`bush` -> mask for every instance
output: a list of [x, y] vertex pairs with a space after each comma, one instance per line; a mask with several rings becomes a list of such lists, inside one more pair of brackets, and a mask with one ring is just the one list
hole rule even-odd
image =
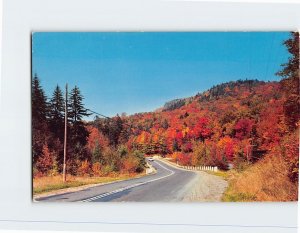
[[48, 145], [43, 145], [42, 154], [38, 159], [36, 164], [36, 168], [41, 174], [46, 175], [47, 175], [50, 170], [52, 169], [53, 165], [53, 153], [49, 150]]
[[146, 161], [143, 153], [137, 150], [133, 152], [133, 156], [137, 158], [138, 164], [137, 169], [136, 167], [136, 172], [141, 172], [145, 169], [146, 163]]
[[170, 155], [170, 156], [174, 162], [177, 162], [178, 161], [178, 157], [180, 153], [181, 152], [175, 152]]
[[41, 177], [44, 175], [35, 167], [37, 166], [33, 166], [33, 177], [36, 178]]
[[73, 176], [77, 175], [78, 171], [78, 169], [80, 165], [81, 162], [78, 160], [69, 159], [68, 161], [67, 159], [66, 169], [68, 170], [66, 171], [68, 174], [75, 175]]
[[107, 147], [107, 149], [106, 147], [103, 154], [104, 156], [104, 160], [105, 160], [104, 164], [110, 168], [106, 170], [110, 170], [109, 169], [112, 171], [119, 172], [121, 167], [121, 159], [120, 155], [115, 149]]
[[51, 168], [50, 173], [51, 176], [55, 176], [59, 174], [59, 170], [58, 165], [56, 158], [57, 157], [53, 158], [52, 170]]
[[82, 162], [81, 163], [78, 169], [78, 174], [82, 176], [89, 176], [90, 174], [90, 163], [86, 160]]
[[131, 155], [132, 156], [126, 157], [127, 158], [123, 160], [123, 169], [127, 172], [132, 173], [136, 172], [137, 168], [139, 167], [139, 163], [138, 158]]
[[121, 144], [118, 148], [117, 152], [118, 152], [121, 158], [122, 158], [128, 155], [128, 150], [126, 146], [122, 145]]
[[97, 162], [93, 164], [92, 167], [92, 172], [94, 176], [101, 176], [101, 164], [98, 162]]
[[103, 176], [106, 176], [113, 172], [113, 167], [112, 167], [108, 165], [107, 165], [102, 168], [104, 169], [101, 169], [101, 172]]

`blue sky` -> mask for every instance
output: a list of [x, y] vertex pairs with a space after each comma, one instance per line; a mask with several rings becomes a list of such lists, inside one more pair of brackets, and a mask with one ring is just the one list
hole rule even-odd
[[83, 33], [71, 33], [35, 32], [32, 39], [32, 72], [37, 74], [46, 93], [49, 98], [57, 84], [63, 88], [67, 82], [71, 88], [77, 85], [80, 89], [84, 97], [84, 103], [86, 107], [108, 116], [112, 116], [125, 112], [129, 114], [140, 112], [152, 111], [161, 106], [167, 101], [177, 98], [188, 97], [204, 91], [217, 84], [238, 79], [281, 80], [274, 73], [280, 69], [280, 64], [285, 63], [289, 56], [282, 42], [289, 37], [289, 32], [174, 32], [170, 33], [156, 32], [135, 32], [123, 33], [119, 32]]

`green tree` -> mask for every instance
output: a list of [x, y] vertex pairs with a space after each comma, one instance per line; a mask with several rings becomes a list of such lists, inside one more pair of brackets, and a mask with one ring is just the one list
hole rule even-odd
[[126, 130], [125, 128], [123, 132], [123, 121], [119, 115], [116, 116], [116, 117], [108, 119], [105, 119], [99, 129], [104, 135], [108, 137], [110, 144], [111, 145], [115, 147], [117, 146], [120, 141], [126, 141], [123, 139], [126, 139], [126, 134], [125, 130]]
[[96, 163], [97, 162], [101, 164], [104, 164], [104, 160], [102, 152], [102, 150], [101, 146], [100, 146], [98, 141], [97, 140], [94, 148], [92, 152], [92, 157], [91, 159], [92, 163]]
[[86, 108], [84, 108], [83, 99], [84, 99], [78, 87], [76, 85], [71, 91], [69, 95], [68, 106], [68, 120], [70, 123], [69, 137], [68, 139], [74, 147], [69, 149], [73, 152], [68, 154], [72, 154], [73, 158], [73, 159], [77, 159], [82, 160], [87, 159], [87, 155], [88, 155], [87, 151], [85, 150], [85, 146], [87, 143], [87, 139], [89, 135], [88, 131], [85, 127], [84, 123], [82, 120], [84, 116], [89, 116], [90, 114], [88, 113]]
[[142, 172], [146, 166], [146, 162], [145, 157], [143, 153], [137, 150], [133, 152], [133, 156], [137, 158], [138, 160], [138, 165], [136, 169], [136, 172]]
[[64, 109], [65, 111], [64, 106], [65, 105], [64, 101], [63, 94], [59, 86], [57, 85], [50, 100], [49, 123], [50, 130], [55, 138], [60, 140], [60, 142], [63, 142], [64, 132], [64, 114], [65, 116]]
[[32, 149], [33, 163], [35, 164], [38, 159], [38, 157], [42, 154], [43, 146], [47, 141], [48, 123], [47, 125], [48, 108], [47, 99], [45, 94], [40, 84], [40, 81], [36, 73], [32, 80], [32, 91], [31, 89], [32, 95]]
[[47, 99], [43, 89], [42, 88], [40, 84], [40, 81], [36, 73], [32, 80], [32, 114], [33, 120], [37, 121], [41, 121], [45, 122], [47, 118], [47, 113], [48, 108]]
[[53, 93], [52, 97], [50, 101], [50, 110], [49, 114], [50, 118], [50, 126], [51, 130], [55, 135], [57, 137], [60, 139], [64, 138], [63, 137], [64, 123], [64, 101], [63, 94], [59, 86], [57, 85]]
[[51, 138], [49, 141], [49, 148], [56, 152], [57, 156], [56, 157], [58, 164], [62, 164], [63, 162], [63, 152], [64, 130], [64, 118], [65, 112], [64, 114], [65, 101], [63, 97], [63, 94], [58, 84], [55, 88], [49, 103], [49, 129], [51, 132]]
[[71, 91], [69, 95], [68, 106], [68, 117], [73, 124], [77, 122], [82, 121], [82, 118], [85, 116], [89, 116], [90, 114], [88, 113], [86, 108], [84, 108], [83, 101], [84, 98], [83, 97], [78, 87], [76, 85]]

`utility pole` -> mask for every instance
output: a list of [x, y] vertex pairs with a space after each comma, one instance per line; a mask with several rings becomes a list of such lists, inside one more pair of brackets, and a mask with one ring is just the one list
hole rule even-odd
[[67, 108], [68, 98], [67, 100], [68, 96], [68, 84], [66, 84], [65, 97], [65, 120], [64, 137], [64, 151], [63, 168], [63, 182], [66, 182], [66, 162], [67, 146], [67, 119], [68, 121], [67, 114]]

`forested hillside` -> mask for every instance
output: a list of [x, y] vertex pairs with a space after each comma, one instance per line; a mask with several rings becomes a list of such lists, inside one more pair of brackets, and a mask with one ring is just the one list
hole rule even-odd
[[[123, 126], [129, 133], [120, 136], [119, 140], [125, 142], [129, 148], [140, 150], [147, 155], [160, 154], [167, 156], [172, 156], [174, 160], [184, 165], [209, 165], [218, 167], [226, 170], [230, 164], [236, 168], [240, 168], [261, 158], [280, 142], [286, 135], [288, 129], [284, 119], [284, 95], [282, 91], [282, 84], [277, 82], [263, 82], [255, 80], [240, 80], [235, 82], [225, 83], [216, 86], [205, 92], [201, 93], [190, 99], [182, 106], [173, 110], [166, 110], [160, 112], [143, 113], [121, 118], [127, 124]], [[97, 119], [94, 125], [103, 130], [105, 120]]]
[[[259, 187], [252, 196], [252, 190], [247, 191], [254, 200], [277, 200], [273, 191], [260, 191], [264, 188], [272, 190], [277, 187], [290, 187], [286, 194], [282, 194], [284, 200], [297, 200], [299, 134], [299, 40], [298, 33], [292, 33], [292, 37], [284, 43], [291, 55], [290, 59], [277, 74], [283, 78], [278, 82], [265, 82], [257, 80], [241, 80], [222, 83], [194, 96], [183, 99], [176, 99], [165, 104], [160, 111], [136, 114], [128, 116], [124, 114], [109, 118], [96, 117], [93, 121], [87, 122], [83, 121], [84, 117], [89, 115], [89, 111], [83, 106], [83, 98], [78, 87], [74, 87], [69, 95], [68, 116], [68, 148], [67, 173], [74, 175], [105, 176], [127, 172], [132, 173], [142, 172], [145, 167], [145, 156], [159, 155], [170, 158], [179, 164], [196, 166], [203, 165], [216, 166], [220, 169], [225, 171], [233, 168], [237, 172], [248, 171], [241, 174], [235, 184], [249, 179], [257, 185], [270, 179], [274, 179], [274, 187], [270, 184], [266, 187]], [[33, 162], [34, 176], [46, 176], [62, 173], [64, 116], [64, 94], [58, 86], [54, 90], [52, 97], [48, 99], [45, 95], [38, 78], [34, 76], [32, 83], [32, 100]], [[273, 166], [278, 166], [278, 170], [271, 170]], [[256, 177], [250, 176], [256, 173]], [[260, 197], [258, 193], [263, 193]]]

